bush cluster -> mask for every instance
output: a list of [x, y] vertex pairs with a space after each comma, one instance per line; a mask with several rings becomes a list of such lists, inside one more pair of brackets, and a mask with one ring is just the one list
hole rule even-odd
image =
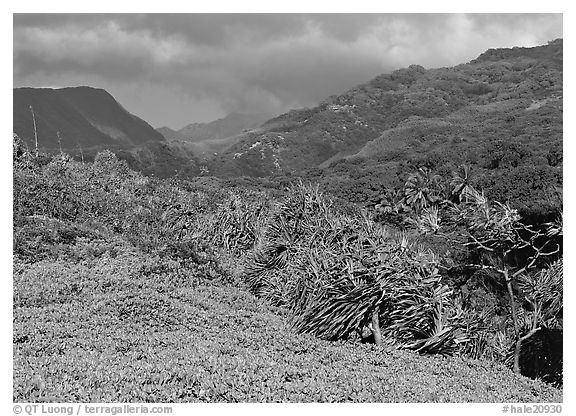
[[438, 259], [430, 252], [419, 250], [407, 241], [394, 238], [383, 228], [358, 212], [354, 215], [343, 213], [316, 187], [299, 184], [288, 190], [284, 199], [275, 206], [258, 245], [248, 261], [245, 274], [246, 280], [253, 293], [270, 301], [273, 305], [286, 307], [290, 312], [293, 327], [299, 332], [312, 334], [328, 340], [347, 339], [356, 334], [362, 334], [369, 326], [374, 332], [378, 326], [385, 342], [403, 348], [409, 348], [425, 353], [453, 353], [466, 338], [456, 317], [452, 314], [451, 293], [438, 274]]

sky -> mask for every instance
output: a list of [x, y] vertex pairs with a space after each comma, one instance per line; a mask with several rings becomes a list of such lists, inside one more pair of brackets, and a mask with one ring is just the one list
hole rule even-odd
[[277, 115], [294, 108], [311, 107], [331, 95], [341, 93], [380, 74], [413, 64], [420, 64], [427, 68], [451, 66], [470, 61], [489, 48], [539, 45], [563, 36], [562, 14], [115, 14], [13, 14], [13, 85], [56, 88], [83, 85], [106, 89], [129, 111], [157, 127], [164, 126], [179, 129], [190, 123], [211, 121], [233, 112]]

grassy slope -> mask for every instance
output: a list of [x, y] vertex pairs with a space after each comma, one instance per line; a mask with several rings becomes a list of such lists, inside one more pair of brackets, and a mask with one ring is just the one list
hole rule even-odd
[[205, 270], [180, 269], [176, 263], [147, 257], [125, 245], [117, 255], [101, 254], [78, 261], [48, 259], [32, 264], [14, 263], [14, 401], [150, 402], [243, 401], [269, 402], [274, 401], [469, 402], [562, 402], [562, 392], [542, 383], [514, 375], [510, 370], [494, 364], [457, 358], [425, 357], [409, 352], [380, 349], [366, 345], [347, 343], [332, 343], [294, 334], [281, 314], [242, 290], [206, 280]]

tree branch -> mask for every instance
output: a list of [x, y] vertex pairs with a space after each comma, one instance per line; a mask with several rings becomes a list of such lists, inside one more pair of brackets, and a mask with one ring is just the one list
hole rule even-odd
[[519, 374], [520, 372], [520, 366], [519, 362], [522, 343], [531, 337], [538, 332], [541, 328], [542, 327], [538, 327], [533, 329], [525, 335], [517, 340], [515, 348], [514, 357], [514, 372]]

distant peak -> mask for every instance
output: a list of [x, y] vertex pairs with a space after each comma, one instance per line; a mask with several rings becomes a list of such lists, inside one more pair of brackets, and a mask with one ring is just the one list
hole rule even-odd
[[562, 53], [563, 43], [563, 39], [561, 38], [549, 41], [546, 45], [541, 45], [530, 47], [518, 47], [518, 46], [507, 48], [493, 48], [489, 49], [470, 62], [471, 64], [491, 61], [495, 61], [523, 57], [538, 59], [557, 60]]
[[37, 90], [51, 90], [55, 91], [66, 90], [80, 90], [101, 91], [107, 91], [105, 89], [89, 86], [71, 86], [67, 87], [59, 86], [43, 86], [33, 87], [27, 86], [23, 86], [21, 87], [17, 87], [13, 89], [24, 90], [24, 89]]

